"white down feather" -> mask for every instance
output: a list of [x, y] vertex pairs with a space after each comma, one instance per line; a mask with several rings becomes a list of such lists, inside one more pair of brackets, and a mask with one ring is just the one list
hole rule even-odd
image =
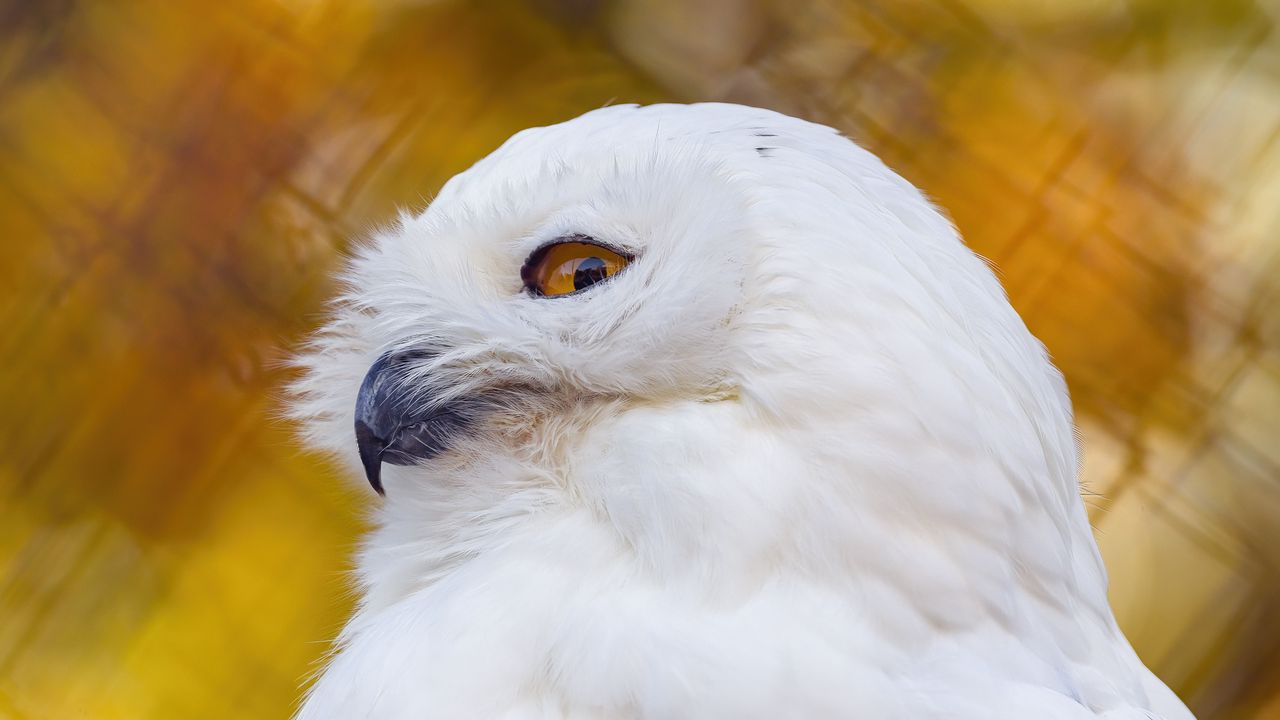
[[[356, 393], [366, 369], [389, 348], [427, 347], [435, 354], [419, 371], [424, 392], [443, 399], [494, 386], [527, 389], [527, 396], [430, 464], [384, 468], [387, 493], [359, 559], [360, 605], [298, 715], [299, 720], [506, 718], [1114, 718], [1191, 718], [1179, 701], [1142, 665], [1117, 627], [1106, 600], [1106, 577], [1076, 486], [1077, 456], [1065, 383], [1009, 304], [991, 271], [915, 188], [832, 129], [751, 107], [707, 104], [607, 107], [557, 126], [527, 130], [448, 183], [426, 211], [376, 235], [351, 263], [333, 320], [304, 356], [295, 409], [313, 445], [335, 453], [359, 473], [352, 427]], [[564, 299], [523, 293], [519, 271], [531, 249], [576, 232], [635, 252], [631, 267], [593, 289]]]

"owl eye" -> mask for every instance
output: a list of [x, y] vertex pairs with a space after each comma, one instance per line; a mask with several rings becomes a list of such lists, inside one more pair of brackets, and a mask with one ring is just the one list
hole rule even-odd
[[569, 295], [611, 278], [626, 267], [634, 257], [603, 246], [586, 236], [572, 236], [561, 241], [547, 245], [535, 251], [524, 264], [520, 274], [525, 286], [533, 295], [550, 297]]

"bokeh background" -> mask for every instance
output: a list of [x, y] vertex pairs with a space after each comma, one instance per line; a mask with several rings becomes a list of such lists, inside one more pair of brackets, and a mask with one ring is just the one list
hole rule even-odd
[[1143, 658], [1204, 718], [1280, 718], [1280, 3], [1255, 0], [869, 0], [865, 2], [550, 0], [443, 2], [300, 0], [0, 0], [0, 718], [285, 718], [351, 604], [344, 574], [372, 497], [299, 448], [278, 415], [288, 353], [321, 319], [332, 272], [353, 240], [403, 207], [421, 208], [442, 183], [525, 126], [551, 123], [611, 102], [722, 99], [767, 106], [833, 125], [865, 144], [948, 209], [973, 247], [996, 264], [1016, 306], [1065, 370], [1079, 411], [1090, 513], [1113, 577], [1112, 597], [1121, 623]]

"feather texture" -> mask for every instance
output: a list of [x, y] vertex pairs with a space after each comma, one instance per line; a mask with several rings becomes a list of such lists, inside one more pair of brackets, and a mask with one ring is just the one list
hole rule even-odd
[[[302, 358], [295, 408], [311, 442], [359, 470], [351, 427], [356, 394], [368, 367], [387, 350], [424, 349], [412, 381], [424, 404], [487, 391], [501, 397], [501, 410], [440, 458], [419, 466], [384, 468], [387, 496], [359, 559], [360, 606], [299, 713], [299, 720], [466, 718], [1190, 718], [1188, 711], [1142, 665], [1117, 627], [1106, 601], [1106, 577], [1076, 486], [1077, 454], [1065, 385], [986, 267], [918, 190], [832, 129], [751, 107], [706, 104], [606, 107], [560, 125], [524, 131], [446, 185], [427, 210], [375, 235], [350, 264], [333, 319]], [[636, 255], [630, 267], [605, 283], [566, 298], [538, 298], [522, 291], [519, 268], [534, 248], [570, 234], [590, 236]]]

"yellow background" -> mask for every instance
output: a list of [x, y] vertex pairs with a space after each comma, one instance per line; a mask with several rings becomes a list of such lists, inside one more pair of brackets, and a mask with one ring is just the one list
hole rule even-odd
[[284, 718], [350, 606], [344, 575], [371, 495], [299, 449], [279, 414], [284, 357], [320, 319], [332, 272], [349, 242], [402, 207], [420, 208], [443, 181], [525, 126], [551, 123], [610, 102], [721, 99], [764, 105], [836, 126], [872, 149], [947, 208], [974, 248], [996, 263], [1016, 305], [1068, 375], [1080, 417], [1091, 516], [1112, 573], [1114, 607], [1139, 652], [1205, 718], [1280, 718], [1280, 8], [1275, 0], [874, 0], [866, 2], [502, 0], [483, 2], [288, 0], [5, 0], [0, 13], [0, 718]]

